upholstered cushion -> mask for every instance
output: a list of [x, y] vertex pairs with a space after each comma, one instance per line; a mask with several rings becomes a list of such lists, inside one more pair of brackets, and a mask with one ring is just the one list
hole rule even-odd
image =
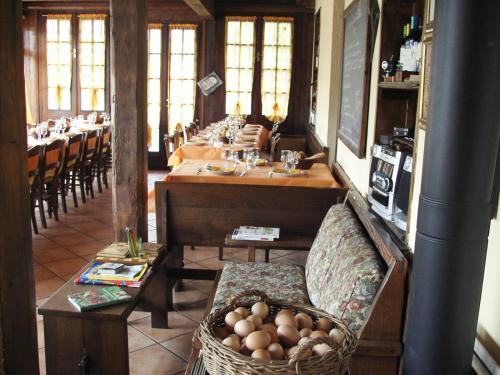
[[316, 237], [309, 254], [305, 270], [308, 294], [313, 305], [330, 313], [342, 319], [355, 331], [360, 329], [369, 312], [371, 305], [385, 275], [385, 267], [378, 253], [369, 240], [354, 213], [347, 205], [339, 204], [331, 207], [324, 220]]
[[285, 301], [292, 303], [309, 304], [309, 300], [307, 295], [304, 271], [302, 267], [295, 265], [272, 263], [248, 263], [226, 262], [223, 269], [215, 297], [214, 302], [214, 308], [218, 308], [223, 307], [232, 296], [244, 290], [257, 289], [267, 294], [270, 299]]

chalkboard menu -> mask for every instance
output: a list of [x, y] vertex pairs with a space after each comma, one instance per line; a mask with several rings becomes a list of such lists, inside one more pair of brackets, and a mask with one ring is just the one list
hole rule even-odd
[[370, 0], [355, 0], [346, 10], [344, 16], [344, 46], [343, 57], [339, 137], [350, 150], [360, 158], [365, 157], [366, 138], [371, 60], [370, 46], [367, 41], [371, 40], [370, 9]]

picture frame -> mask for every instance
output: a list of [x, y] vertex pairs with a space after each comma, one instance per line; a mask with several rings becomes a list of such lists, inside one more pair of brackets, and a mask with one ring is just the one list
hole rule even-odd
[[219, 76], [214, 72], [212, 72], [197, 82], [197, 84], [200, 89], [205, 96], [208, 96], [214, 92], [217, 88], [223, 84], [223, 82]]

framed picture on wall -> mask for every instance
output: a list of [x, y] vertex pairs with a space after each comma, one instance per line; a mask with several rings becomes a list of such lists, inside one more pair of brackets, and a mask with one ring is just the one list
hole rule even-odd
[[214, 92], [218, 87], [222, 85], [223, 82], [218, 75], [214, 72], [212, 72], [197, 83], [201, 90], [204, 95], [207, 96]]

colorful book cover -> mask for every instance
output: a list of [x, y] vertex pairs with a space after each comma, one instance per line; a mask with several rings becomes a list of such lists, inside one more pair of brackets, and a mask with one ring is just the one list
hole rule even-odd
[[78, 310], [83, 312], [107, 306], [124, 303], [129, 301], [133, 298], [118, 286], [112, 286], [103, 288], [89, 290], [85, 290], [81, 292], [68, 295], [68, 299]]
[[139, 281], [134, 281], [112, 280], [93, 280], [88, 277], [94, 270], [105, 262], [93, 262], [91, 266], [81, 275], [77, 277], [74, 281], [76, 284], [95, 285], [115, 285], [123, 287], [131, 287], [138, 288], [142, 286], [145, 281], [149, 276], [151, 272], [151, 268], [149, 266], [146, 271], [142, 277]]

